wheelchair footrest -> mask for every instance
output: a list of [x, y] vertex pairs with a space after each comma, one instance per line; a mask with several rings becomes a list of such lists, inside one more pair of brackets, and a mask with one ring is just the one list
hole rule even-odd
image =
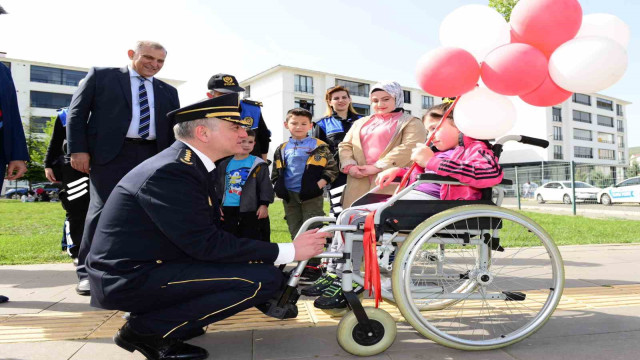
[[298, 314], [298, 309], [296, 305], [298, 299], [300, 295], [295, 287], [294, 288], [287, 286], [280, 296], [270, 299], [268, 302], [261, 304], [255, 306], [266, 315], [272, 317], [279, 319], [283, 319], [296, 318]]
[[505, 301], [524, 301], [526, 298], [526, 294], [525, 294], [521, 292], [503, 292], [503, 293], [506, 297]]

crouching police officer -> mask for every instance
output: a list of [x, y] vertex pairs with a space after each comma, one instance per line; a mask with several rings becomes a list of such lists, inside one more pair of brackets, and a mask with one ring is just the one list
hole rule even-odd
[[252, 125], [240, 118], [237, 94], [229, 94], [197, 103], [171, 112], [168, 117], [176, 123], [174, 130], [177, 141], [172, 146], [137, 166], [120, 181], [106, 202], [87, 261], [93, 306], [131, 312], [130, 318], [114, 337], [115, 344], [129, 351], [137, 350], [150, 359], [204, 359], [209, 356], [205, 349], [187, 344], [184, 340], [202, 334], [204, 326], [265, 302], [278, 293], [283, 283], [282, 273], [273, 265], [309, 258], [322, 252], [328, 234], [310, 230], [288, 244], [278, 244], [239, 238], [220, 229], [218, 203], [213, 185], [214, 161], [240, 151], [242, 139], [247, 136], [244, 127]]

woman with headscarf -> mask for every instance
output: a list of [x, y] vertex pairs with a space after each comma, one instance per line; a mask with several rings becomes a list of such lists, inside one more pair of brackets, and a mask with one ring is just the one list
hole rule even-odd
[[[374, 114], [355, 121], [343, 141], [339, 145], [340, 170], [347, 175], [347, 183], [341, 203], [343, 208], [347, 208], [357, 199], [374, 187], [376, 175], [380, 172], [392, 167], [404, 167], [409, 165], [412, 151], [418, 143], [424, 143], [426, 139], [426, 131], [420, 119], [403, 112], [404, 96], [401, 86], [396, 82], [382, 82], [373, 86], [369, 96]], [[383, 189], [385, 193], [391, 193], [396, 189], [392, 187]]]

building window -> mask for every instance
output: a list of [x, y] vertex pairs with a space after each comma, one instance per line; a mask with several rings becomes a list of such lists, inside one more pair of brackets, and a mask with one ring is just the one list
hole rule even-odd
[[306, 99], [297, 98], [296, 97], [294, 102], [296, 106], [297, 107], [305, 109], [309, 111], [313, 114], [314, 114], [314, 100], [310, 99]]
[[612, 117], [600, 115], [597, 115], [597, 121], [598, 125], [610, 127], [614, 127], [614, 122]]
[[352, 103], [353, 106], [358, 113], [359, 114], [365, 116], [371, 115], [370, 114], [370, 106], [365, 104]]
[[619, 163], [625, 163], [626, 160], [625, 159], [624, 152], [622, 151], [618, 151], [618, 157]]
[[623, 110], [623, 106], [620, 104], [616, 104], [616, 112], [618, 116], [623, 116], [624, 114]]
[[431, 96], [424, 96], [423, 94], [422, 99], [422, 109], [428, 109], [432, 107], [433, 107], [434, 102], [434, 98]]
[[30, 78], [31, 82], [36, 82], [72, 86], [78, 86], [79, 81], [83, 79], [88, 74], [85, 72], [47, 67], [31, 65], [31, 69]]
[[578, 93], [574, 93], [573, 96], [573, 102], [586, 105], [591, 105], [590, 98], [590, 96], [588, 95]]
[[613, 101], [605, 99], [597, 98], [597, 103], [596, 103], [598, 108], [608, 110], [613, 111]]
[[589, 147], [574, 146], [574, 156], [577, 158], [593, 158], [593, 149]]
[[608, 160], [615, 160], [615, 152], [614, 150], [602, 149], [598, 149], [598, 155], [599, 159]]
[[31, 117], [30, 120], [29, 124], [29, 128], [32, 133], [43, 133], [47, 123], [52, 119], [48, 117]]
[[50, 93], [48, 92], [30, 91], [30, 106], [33, 107], [56, 109], [69, 106], [72, 96], [71, 94]]
[[613, 134], [607, 133], [598, 132], [597, 136], [598, 140], [598, 142], [602, 143], [613, 144], [615, 143]]
[[553, 129], [553, 140], [557, 140], [559, 141], [563, 140], [562, 133], [562, 129], [563, 128], [554, 126]]
[[618, 148], [624, 148], [624, 136], [617, 136], [618, 144]]
[[562, 160], [563, 158], [562, 150], [562, 146], [560, 145], [554, 145], [554, 160]]
[[557, 122], [562, 122], [561, 112], [561, 108], [552, 107], [552, 121]]
[[592, 139], [592, 134], [590, 130], [587, 130], [574, 128], [573, 131], [573, 138], [579, 140], [591, 141]]
[[617, 120], [617, 131], [620, 132], [624, 132], [624, 124], [623, 120]]
[[250, 91], [250, 85], [248, 85], [244, 87], [245, 89], [244, 93], [243, 98], [249, 98], [251, 96]]
[[295, 89], [293, 89], [297, 92], [308, 93], [313, 93], [313, 78], [309, 76], [298, 75], [294, 75], [294, 85]]
[[411, 92], [406, 90], [403, 90], [404, 99], [404, 103], [409, 104], [411, 103]]
[[591, 114], [586, 112], [575, 110], [573, 110], [573, 120], [576, 121], [587, 123], [591, 123]]
[[7, 66], [7, 68], [11, 69], [11, 62], [4, 61], [0, 61], [0, 62], [6, 66]]
[[352, 96], [356, 96], [369, 97], [369, 92], [370, 86], [369, 84], [350, 81], [346, 80], [336, 79], [336, 85], [342, 86], [347, 88]]

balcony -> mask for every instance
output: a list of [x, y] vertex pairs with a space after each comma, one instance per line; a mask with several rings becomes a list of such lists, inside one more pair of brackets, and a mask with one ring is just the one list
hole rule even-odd
[[590, 137], [585, 137], [577, 136], [572, 137], [577, 140], [590, 141], [592, 141], [592, 138]]
[[306, 86], [300, 85], [296, 85], [295, 84], [294, 89], [296, 92], [307, 93], [313, 94], [313, 86]]

